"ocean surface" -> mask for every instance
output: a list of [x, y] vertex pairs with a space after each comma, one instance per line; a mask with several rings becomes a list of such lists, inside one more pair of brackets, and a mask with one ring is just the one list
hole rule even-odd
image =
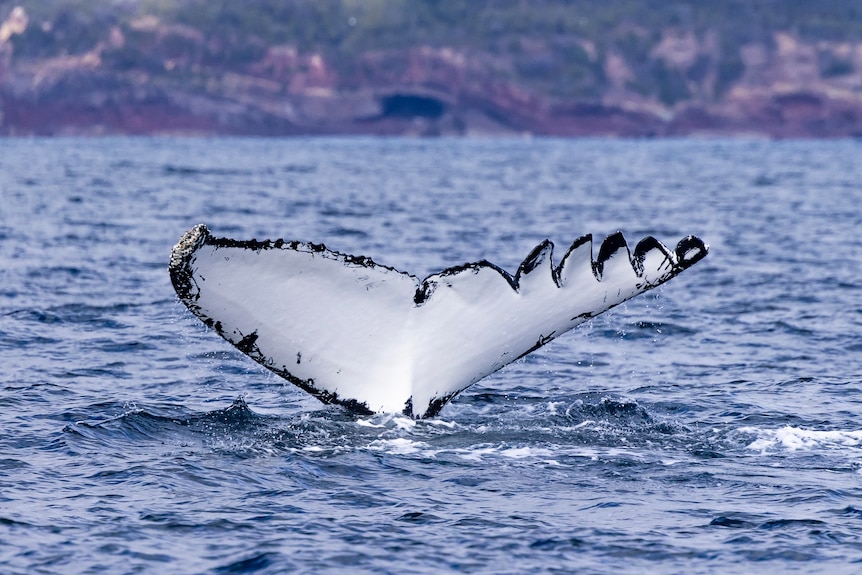
[[[862, 553], [862, 141], [671, 140], [141, 139], [0, 139], [0, 573], [61, 573], [861, 573]], [[394, 415], [358, 416], [320, 402], [260, 367], [200, 323], [176, 299], [166, 271], [171, 248], [185, 230], [203, 221], [216, 236], [313, 241], [424, 277], [447, 267], [485, 258], [510, 271], [545, 237], [555, 242], [557, 259], [578, 235], [624, 232], [631, 245], [650, 234], [671, 246], [690, 233], [711, 244], [708, 257], [669, 283], [610, 311], [469, 388], [429, 421]]]

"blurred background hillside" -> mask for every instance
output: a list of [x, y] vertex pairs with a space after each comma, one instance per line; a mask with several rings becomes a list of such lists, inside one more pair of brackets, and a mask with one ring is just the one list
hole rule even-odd
[[646, 136], [759, 134], [774, 137], [862, 137], [862, 2], [855, 0], [716, 0], [709, 2], [674, 0], [244, 0], [0, 0], [0, 134], [258, 134], [262, 135], [333, 134], [491, 135], [510, 134]]

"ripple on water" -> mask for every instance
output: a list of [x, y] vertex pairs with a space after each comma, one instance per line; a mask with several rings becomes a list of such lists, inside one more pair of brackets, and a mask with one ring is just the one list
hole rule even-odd
[[[858, 299], [860, 239], [859, 142], [515, 140], [189, 139], [4, 140], [2, 147], [0, 241], [0, 348], [3, 352], [0, 391], [0, 549], [8, 572], [530, 572], [853, 572], [859, 560], [860, 443], [858, 334], [862, 323]], [[434, 420], [417, 422], [398, 415], [360, 417], [321, 405], [263, 370], [199, 325], [175, 302], [165, 268], [171, 247], [185, 229], [202, 221], [221, 235], [323, 242], [344, 253], [361, 254], [420, 277], [466, 261], [487, 259], [511, 271], [545, 237], [564, 247], [582, 233], [654, 235], [664, 242], [694, 232], [712, 245], [708, 259], [670, 284], [589, 323], [462, 393]]]

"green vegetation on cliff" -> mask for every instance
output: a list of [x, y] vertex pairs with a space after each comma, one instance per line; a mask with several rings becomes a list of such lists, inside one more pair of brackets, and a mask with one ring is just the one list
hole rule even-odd
[[[321, 51], [337, 69], [349, 69], [356, 54], [370, 51], [401, 49], [413, 46], [452, 47], [459, 50], [480, 51], [513, 63], [508, 72], [522, 82], [548, 93], [578, 97], [596, 96], [606, 85], [603, 55], [613, 50], [635, 65], [630, 88], [668, 104], [690, 97], [689, 84], [710, 65], [719, 69], [713, 92], [718, 95], [743, 72], [738, 49], [744, 43], [760, 40], [769, 43], [774, 30], [788, 31], [808, 39], [850, 40], [862, 37], [862, 3], [854, 0], [723, 0], [704, 2], [692, 0], [257, 0], [45, 0], [0, 0], [0, 14], [8, 13], [19, 2], [30, 15], [32, 24], [24, 35], [14, 39], [16, 57], [26, 59], [85, 52], [104, 39], [108, 29], [115, 25], [128, 32], [130, 23], [145, 16], [156, 16], [161, 22], [181, 24], [218, 39], [219, 47], [206, 55], [208, 63], [231, 67], [258, 60], [269, 45], [292, 45], [301, 51]], [[717, 39], [718, 53], [683, 73], [650, 58], [650, 50], [669, 27], [702, 35], [710, 31]], [[118, 55], [130, 65], [146, 54]], [[844, 62], [829, 62], [833, 73], [842, 73]]]
[[307, 48], [391, 48], [420, 43], [435, 45], [471, 45], [487, 49], [500, 46], [501, 42], [514, 37], [578, 36], [599, 43], [622, 24], [632, 24], [651, 32], [674, 26], [697, 31], [716, 30], [738, 42], [749, 41], [775, 30], [788, 30], [805, 37], [831, 39], [857, 39], [862, 33], [862, 3], [852, 0], [719, 0], [707, 2], [695, 0], [390, 0], [248, 0], [241, 2], [230, 0], [140, 0], [137, 4], [138, 12], [156, 13], [198, 28], [243, 35], [256, 35], [267, 41], [296, 43]]
[[790, 31], [808, 39], [849, 40], [862, 38], [862, 2], [853, 0], [653, 0], [243, 0], [0, 0], [0, 17], [17, 5], [23, 6], [37, 26], [48, 23], [67, 32], [53, 48], [74, 51], [91, 42], [105, 26], [125, 22], [148, 14], [160, 17], [163, 21], [180, 23], [215, 34], [238, 38], [257, 38], [268, 43], [288, 43], [306, 49], [342, 51], [397, 48], [417, 44], [473, 47], [483, 49], [512, 49], [514, 39], [576, 37], [601, 44], [614, 40], [622, 26], [633, 26], [651, 35], [671, 26], [700, 33], [714, 29], [729, 43], [739, 44], [762, 37], [776, 30]]

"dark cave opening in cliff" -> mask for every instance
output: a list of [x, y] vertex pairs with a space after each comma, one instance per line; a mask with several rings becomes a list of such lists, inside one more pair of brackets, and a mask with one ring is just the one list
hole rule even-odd
[[392, 118], [424, 118], [432, 120], [440, 118], [445, 111], [446, 105], [438, 99], [432, 97], [406, 94], [395, 94], [381, 98], [381, 116]]

